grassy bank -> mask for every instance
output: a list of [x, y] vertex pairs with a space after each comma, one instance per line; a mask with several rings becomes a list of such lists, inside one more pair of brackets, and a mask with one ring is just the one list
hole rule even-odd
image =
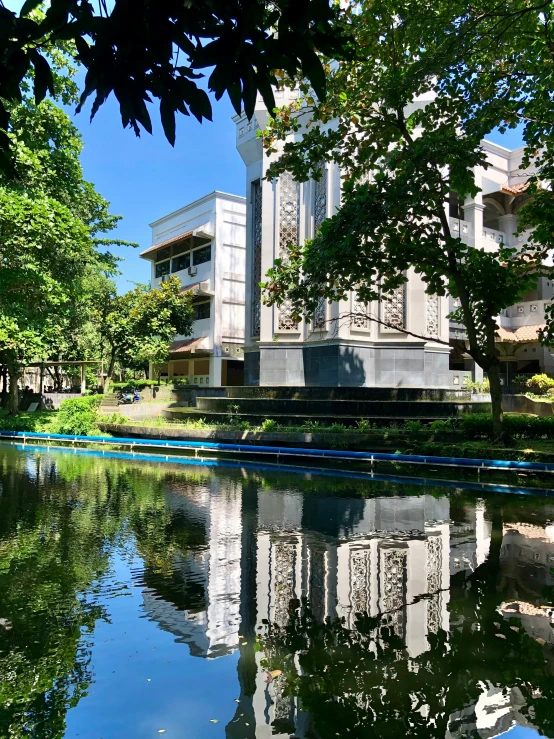
[[100, 433], [99, 425], [117, 423], [123, 434], [126, 427], [179, 430], [185, 439], [190, 432], [206, 432], [205, 438], [214, 438], [219, 433], [231, 432], [244, 439], [259, 443], [292, 443], [292, 434], [304, 435], [304, 443], [335, 448], [349, 448], [451, 457], [467, 457], [554, 462], [554, 419], [510, 413], [506, 417], [506, 427], [511, 439], [507, 447], [493, 441], [491, 417], [483, 414], [472, 414], [459, 418], [425, 424], [418, 421], [397, 422], [381, 428], [365, 419], [359, 419], [356, 426], [347, 427], [340, 422], [325, 425], [317, 421], [310, 421], [301, 425], [276, 423], [273, 419], [266, 419], [258, 426], [229, 417], [227, 423], [209, 424], [201, 418], [175, 422], [159, 417], [152, 419], [128, 419], [117, 413], [107, 416], [100, 414], [97, 401], [86, 398], [65, 401], [60, 411], [23, 412], [11, 417], [0, 411], [0, 428], [10, 430], [91, 435]]

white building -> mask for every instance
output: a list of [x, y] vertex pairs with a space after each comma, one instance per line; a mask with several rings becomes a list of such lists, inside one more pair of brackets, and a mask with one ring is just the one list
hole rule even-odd
[[[286, 303], [279, 308], [262, 305], [259, 282], [290, 243], [300, 243], [314, 236], [322, 221], [336, 212], [341, 200], [341, 172], [335, 163], [326, 164], [321, 180], [296, 183], [288, 173], [271, 182], [264, 179], [271, 160], [264, 152], [256, 131], [267, 124], [267, 112], [260, 100], [251, 121], [236, 115], [237, 148], [246, 166], [247, 219], [245, 385], [325, 386], [444, 387], [462, 385], [466, 374], [481, 380], [482, 373], [459, 345], [464, 338], [463, 326], [450, 325], [447, 316], [453, 307], [449, 299], [426, 295], [423, 280], [410, 269], [408, 281], [391, 298], [368, 305], [360, 304], [354, 291], [345, 303], [322, 303], [312, 321], [295, 323]], [[478, 248], [495, 249], [500, 242], [515, 246], [524, 236], [516, 237], [519, 209], [526, 199], [525, 186], [529, 174], [522, 170], [522, 149], [512, 151], [484, 140], [489, 168], [476, 167], [475, 178], [483, 192], [461, 204], [454, 196], [448, 205], [452, 233]], [[553, 296], [552, 286], [544, 280], [535, 292], [501, 316], [500, 350], [505, 360], [504, 381], [509, 383], [516, 374], [554, 369], [551, 355], [537, 343], [537, 329], [544, 324], [544, 308]], [[296, 93], [282, 90], [276, 93], [278, 105], [286, 104]], [[368, 314], [399, 328], [391, 329], [367, 318]], [[450, 348], [434, 340], [450, 341], [457, 348], [450, 357]], [[402, 332], [403, 328], [428, 339], [419, 339]]]
[[243, 384], [245, 285], [245, 229], [246, 209], [245, 198], [234, 195], [215, 191], [151, 223], [152, 246], [140, 254], [152, 264], [151, 283], [154, 288], [171, 275], [176, 275], [180, 280], [184, 290], [192, 292], [196, 317], [192, 337], [178, 337], [172, 346], [169, 362], [162, 367], [162, 376], [192, 384], [214, 386]]

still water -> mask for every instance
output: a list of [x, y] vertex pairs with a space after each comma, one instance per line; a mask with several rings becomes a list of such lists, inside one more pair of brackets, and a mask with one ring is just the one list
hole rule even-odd
[[215, 468], [133, 459], [110, 459], [64, 450], [24, 449], [0, 443], [0, 736], [14, 738], [146, 739], [150, 737], [236, 739], [368, 737], [554, 737], [554, 522], [554, 498], [500, 494], [382, 482], [249, 468]]

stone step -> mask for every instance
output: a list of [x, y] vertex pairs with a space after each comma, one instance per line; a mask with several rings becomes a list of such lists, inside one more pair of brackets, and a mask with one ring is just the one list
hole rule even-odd
[[275, 418], [279, 416], [331, 417], [380, 418], [444, 418], [456, 416], [469, 412], [490, 412], [490, 403], [475, 403], [468, 400], [462, 401], [430, 401], [358, 400], [318, 400], [271, 398], [221, 398], [199, 397], [197, 401], [197, 409], [202, 412], [251, 414], [268, 418]]
[[344, 400], [439, 401], [471, 400], [471, 392], [462, 388], [418, 388], [408, 387], [396, 388], [374, 387], [300, 387], [238, 386], [226, 388], [227, 397], [231, 399], [242, 399], [267, 398], [271, 399]]

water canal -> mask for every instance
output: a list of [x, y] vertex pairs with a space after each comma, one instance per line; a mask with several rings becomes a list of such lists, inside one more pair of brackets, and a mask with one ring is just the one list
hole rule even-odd
[[119, 739], [210, 737], [236, 739], [368, 737], [554, 737], [554, 502], [554, 498], [441, 487], [244, 467], [217, 467], [126, 458], [114, 459], [67, 450], [23, 449], [0, 443], [0, 737]]

